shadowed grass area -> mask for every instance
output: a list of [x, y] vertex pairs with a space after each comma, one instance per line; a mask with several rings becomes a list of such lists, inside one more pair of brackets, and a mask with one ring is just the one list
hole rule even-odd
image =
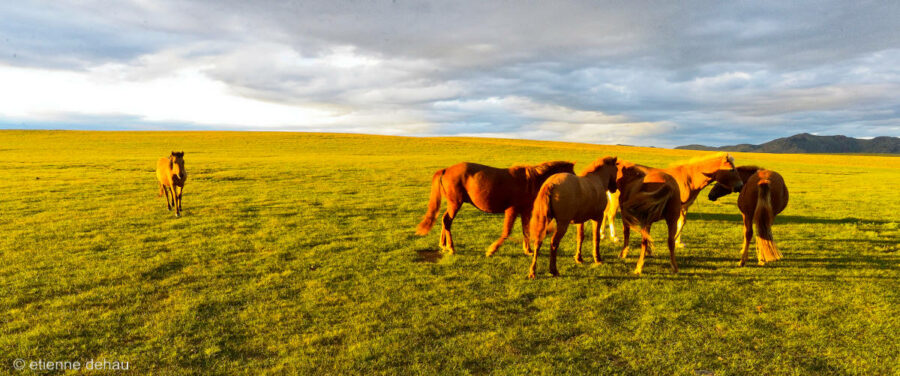
[[[492, 259], [484, 257], [484, 250], [499, 234], [503, 216], [483, 214], [467, 204], [453, 223], [458, 254], [449, 256], [437, 250], [439, 227], [423, 238], [413, 233], [424, 212], [433, 171], [464, 160], [499, 166], [561, 159], [578, 161], [576, 169], [605, 154], [656, 167], [706, 153], [693, 151], [493, 139], [413, 138], [328, 134], [213, 132], [103, 132], [1, 131], [0, 136], [0, 191], [0, 369], [13, 373], [12, 360], [129, 360], [132, 374], [490, 373], [749, 374], [895, 374], [900, 368], [897, 344], [900, 322], [900, 158], [879, 156], [734, 154], [739, 165], [756, 164], [781, 172], [791, 193], [789, 206], [775, 221], [774, 236], [785, 259], [762, 267], [737, 267], [742, 234], [735, 194], [710, 203], [703, 192], [691, 210], [683, 237], [687, 247], [677, 252], [681, 274], [671, 275], [664, 248], [648, 260], [641, 277], [631, 275], [636, 258], [616, 259], [620, 244], [602, 243], [603, 266], [574, 264], [574, 234], [562, 241], [559, 278], [550, 278], [542, 258], [537, 281], [525, 280], [530, 259], [522, 254], [520, 228]], [[184, 216], [176, 219], [157, 195], [155, 161], [172, 150], [184, 150], [188, 179], [184, 195]], [[652, 228], [655, 239], [665, 239], [661, 222]]]

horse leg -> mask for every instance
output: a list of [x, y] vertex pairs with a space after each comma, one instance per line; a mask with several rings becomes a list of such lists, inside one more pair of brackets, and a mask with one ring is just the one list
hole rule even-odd
[[677, 230], [675, 240], [675, 246], [678, 248], [684, 248], [684, 244], [681, 241], [681, 237], [684, 224], [685, 223], [686, 213], [684, 210], [681, 210], [677, 223]]
[[599, 253], [599, 244], [600, 236], [603, 232], [602, 222], [597, 221], [593, 221], [593, 248], [594, 264], [602, 264], [602, 260]]
[[554, 276], [558, 276], [559, 274], [557, 267], [557, 257], [558, 249], [562, 239], [566, 232], [570, 221], [557, 221], [557, 228], [553, 236], [551, 243], [550, 256], [549, 269], [550, 273]]
[[650, 247], [650, 241], [649, 236], [650, 230], [649, 225], [644, 229], [642, 229], [641, 234], [642, 235], [641, 250], [639, 258], [634, 274], [640, 275], [644, 264], [645, 255]]
[[670, 263], [674, 274], [678, 272], [677, 264], [675, 257], [675, 238], [677, 231], [677, 222], [673, 221], [667, 220], [667, 226], [668, 232], [667, 243], [670, 253]]
[[[163, 188], [165, 192], [167, 207], [167, 208], [170, 212], [172, 210], [172, 206], [170, 200], [170, 191], [168, 186], [163, 186]], [[174, 192], [172, 192], [173, 197], [174, 196]]]
[[501, 237], [489, 246], [486, 252], [486, 256], [489, 257], [493, 255], [509, 236], [515, 221], [516, 216], [516, 212], [514, 207], [509, 207], [505, 212], [504, 222]]
[[630, 228], [628, 225], [623, 223], [623, 248], [621, 252], [619, 257], [623, 259], [625, 259], [629, 250]]
[[180, 187], [173, 186], [173, 189], [175, 201], [176, 217], [180, 217], [181, 209], [181, 205], [182, 199], [181, 199], [183, 191], [183, 187], [184, 186]]
[[582, 264], [583, 262], [581, 255], [582, 245], [584, 237], [584, 223], [577, 223], [576, 226], [577, 232], [576, 243], [575, 262], [578, 264]]
[[[610, 240], [614, 243], [620, 240], [616, 237], [616, 233], [614, 228], [615, 212], [613, 212], [607, 219], [609, 225]], [[602, 235], [602, 230], [601, 233]]]
[[741, 261], [739, 262], [739, 266], [742, 267], [746, 264], [750, 242], [753, 236], [752, 217], [742, 214], [743, 218], [744, 240], [742, 249], [741, 254]]
[[520, 213], [520, 218], [522, 227], [523, 237], [523, 250], [526, 255], [532, 255], [529, 230], [531, 214], [530, 212]]
[[448, 207], [442, 219], [443, 232], [445, 236], [444, 240], [446, 245], [446, 249], [453, 255], [455, 251], [451, 232], [452, 222], [458, 212], [459, 208], [459, 204], [449, 201], [448, 202]]
[[536, 265], [540, 248], [541, 248], [543, 240], [545, 235], [543, 234], [535, 234], [535, 243], [532, 255], [532, 262], [530, 266], [530, 271], [528, 277], [530, 279], [535, 279]]

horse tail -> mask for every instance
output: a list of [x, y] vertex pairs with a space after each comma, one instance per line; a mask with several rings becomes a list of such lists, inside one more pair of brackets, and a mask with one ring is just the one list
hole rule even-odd
[[440, 207], [442, 195], [441, 191], [442, 187], [442, 178], [445, 172], [445, 168], [435, 172], [432, 179], [431, 190], [427, 211], [421, 222], [418, 224], [416, 233], [419, 235], [424, 235], [428, 233], [433, 226]]
[[760, 180], [758, 187], [758, 198], [756, 208], [754, 214], [754, 221], [757, 228], [756, 245], [764, 262], [779, 260], [782, 256], [775, 245], [771, 227], [774, 219], [774, 213], [771, 201], [770, 180]]
[[628, 205], [630, 212], [638, 215], [634, 215], [642, 227], [662, 218], [663, 213], [673, 193], [669, 186], [664, 185], [655, 191], [647, 192], [639, 192], [633, 198], [629, 200], [630, 205]]
[[549, 224], [553, 217], [552, 208], [550, 204], [550, 200], [552, 184], [544, 184], [541, 188], [533, 204], [529, 233], [535, 243], [535, 249], [537, 243], [543, 240], [546, 235], [546, 231]]

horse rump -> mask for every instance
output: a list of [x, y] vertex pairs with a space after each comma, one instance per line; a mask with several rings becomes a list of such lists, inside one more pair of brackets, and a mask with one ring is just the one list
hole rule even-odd
[[550, 203], [550, 195], [553, 188], [551, 184], [543, 184], [534, 202], [531, 215], [529, 234], [533, 239], [535, 250], [538, 243], [542, 242], [546, 235], [547, 229], [550, 223], [553, 218], [552, 207]]
[[426, 235], [433, 226], [440, 208], [442, 195], [441, 192], [441, 180], [446, 169], [442, 169], [435, 172], [433, 175], [430, 195], [428, 203], [428, 209], [421, 222], [418, 224], [416, 234], [421, 235]]
[[760, 261], [766, 262], [775, 261], [782, 257], [775, 244], [772, 232], [772, 225], [774, 217], [774, 212], [771, 200], [770, 181], [764, 179], [759, 182], [758, 187], [758, 198], [756, 208], [754, 214], [754, 221], [757, 228], [756, 235], [756, 245], [759, 253]]

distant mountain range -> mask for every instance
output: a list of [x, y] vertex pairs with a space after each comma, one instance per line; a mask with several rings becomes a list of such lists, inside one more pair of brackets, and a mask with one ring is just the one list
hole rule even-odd
[[678, 149], [717, 151], [752, 152], [765, 153], [862, 153], [885, 154], [900, 154], [900, 138], [884, 136], [871, 139], [858, 139], [841, 135], [829, 136], [818, 136], [807, 133], [804, 133], [777, 139], [758, 145], [748, 144], [741, 144], [717, 147], [713, 147], [695, 144], [675, 147]]

